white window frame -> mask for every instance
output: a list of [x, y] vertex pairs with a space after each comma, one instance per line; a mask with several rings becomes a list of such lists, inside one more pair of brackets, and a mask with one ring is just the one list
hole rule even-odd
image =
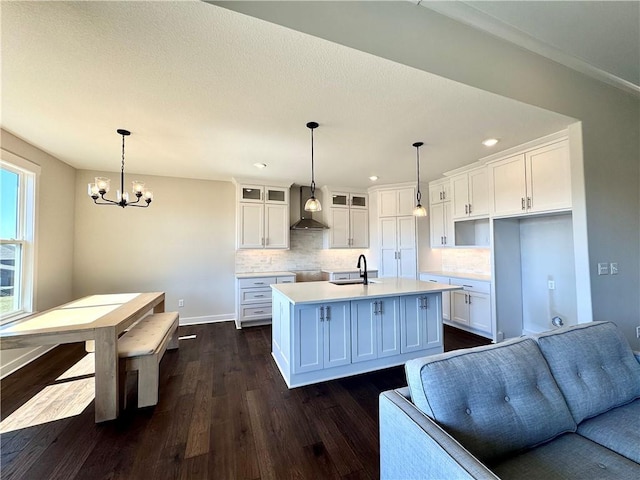
[[17, 239], [0, 239], [2, 244], [17, 244], [21, 245], [20, 251], [21, 257], [18, 262], [21, 268], [16, 274], [19, 279], [20, 298], [18, 308], [10, 314], [0, 317], [0, 325], [20, 319], [33, 313], [35, 306], [36, 282], [36, 226], [38, 181], [41, 170], [39, 166], [25, 159], [3, 149], [0, 149], [0, 167], [19, 175], [18, 196]]

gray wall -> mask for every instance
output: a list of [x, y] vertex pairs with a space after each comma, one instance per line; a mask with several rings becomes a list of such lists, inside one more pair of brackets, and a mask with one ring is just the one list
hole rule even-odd
[[[235, 186], [230, 182], [184, 179], [145, 175], [139, 176], [154, 192], [155, 199], [148, 208], [96, 206], [87, 194], [87, 185], [97, 175], [111, 178], [114, 191], [118, 188], [113, 183], [119, 183], [118, 174], [80, 170], [76, 174], [75, 244], [73, 276], [74, 298], [99, 293], [162, 291], [166, 292], [165, 309], [179, 311], [182, 323], [235, 319], [234, 273], [235, 268]], [[178, 308], [178, 299], [184, 299], [184, 308]], [[110, 192], [111, 198], [115, 198], [115, 192]]]
[[[75, 195], [75, 169], [6, 131], [0, 130], [2, 149], [10, 152], [40, 166], [41, 172], [38, 181], [38, 199], [36, 217], [36, 266], [35, 309], [41, 311], [72, 300], [73, 296], [73, 256], [74, 238], [73, 234]], [[23, 360], [31, 358], [46, 349], [18, 349], [0, 352], [0, 376], [10, 371]]]
[[[640, 347], [640, 342], [635, 337], [635, 326], [640, 324], [640, 197], [640, 99], [544, 58], [409, 2], [210, 2], [235, 10], [498, 94], [575, 118], [582, 122], [585, 194], [574, 198], [574, 236], [581, 246], [588, 244], [588, 271], [577, 264], [577, 275], [589, 275], [591, 279], [593, 319], [616, 321], [635, 349]], [[621, 273], [616, 276], [596, 276], [596, 264], [603, 261], [618, 261]]]

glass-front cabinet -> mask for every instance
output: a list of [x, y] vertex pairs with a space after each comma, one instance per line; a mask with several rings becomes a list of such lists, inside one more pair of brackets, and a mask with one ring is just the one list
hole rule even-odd
[[243, 202], [266, 203], [283, 204], [288, 204], [289, 200], [289, 189], [287, 188], [276, 187], [256, 185], [240, 185], [240, 201]]

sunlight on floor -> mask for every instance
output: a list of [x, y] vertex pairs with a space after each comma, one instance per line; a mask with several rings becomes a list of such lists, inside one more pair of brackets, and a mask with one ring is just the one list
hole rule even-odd
[[196, 335], [194, 333], [193, 335], [189, 335], [181, 336], [180, 335], [179, 340], [186, 340], [195, 339], [196, 337]]
[[0, 433], [5, 433], [75, 416], [83, 412], [94, 399], [95, 392], [94, 365], [94, 354], [88, 354], [56, 379], [55, 383], [47, 386], [27, 402], [0, 423]]

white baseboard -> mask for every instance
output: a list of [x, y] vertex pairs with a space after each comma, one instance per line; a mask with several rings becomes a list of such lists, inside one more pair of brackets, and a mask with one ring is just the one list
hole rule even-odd
[[193, 317], [180, 317], [179, 322], [181, 326], [202, 324], [223, 322], [230, 321], [235, 321], [235, 314], [222, 314], [220, 315], [212, 315]]
[[41, 346], [30, 350], [16, 358], [0, 366], [0, 378], [4, 378], [34, 360], [56, 347], [57, 345], [49, 345], [45, 346]]

